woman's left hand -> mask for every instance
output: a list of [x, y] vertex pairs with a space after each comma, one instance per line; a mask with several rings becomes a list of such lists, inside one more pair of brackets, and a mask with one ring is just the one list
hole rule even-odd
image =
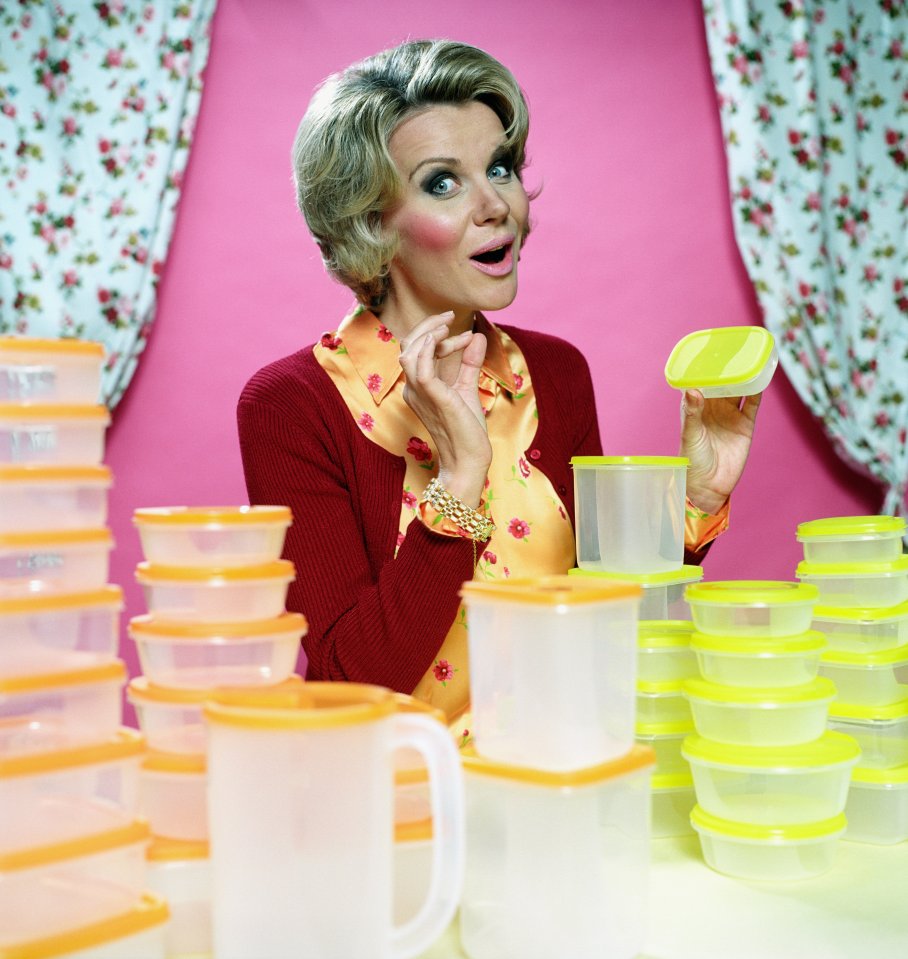
[[697, 390], [687, 390], [682, 394], [681, 413], [681, 455], [690, 459], [687, 476], [687, 497], [694, 505], [708, 513], [715, 514], [721, 509], [741, 477], [750, 449], [757, 412], [761, 399], [761, 394], [746, 396], [742, 403], [740, 397], [706, 398]]

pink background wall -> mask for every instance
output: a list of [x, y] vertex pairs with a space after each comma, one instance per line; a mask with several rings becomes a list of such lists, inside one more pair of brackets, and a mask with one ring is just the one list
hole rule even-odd
[[[532, 0], [465, 1], [443, 7], [414, 1], [314, 3], [298, 0], [219, 0], [199, 122], [151, 339], [129, 391], [114, 415], [106, 459], [115, 475], [110, 522], [116, 541], [111, 579], [126, 589], [123, 655], [137, 672], [133, 643], [124, 637], [127, 619], [146, 610], [132, 573], [142, 557], [130, 517], [137, 506], [246, 503], [235, 431], [234, 405], [245, 380], [259, 367], [310, 342], [336, 324], [352, 300], [348, 292], [327, 278], [294, 204], [289, 165], [290, 144], [314, 85], [330, 72], [408, 37], [447, 36], [484, 47], [513, 70], [528, 96], [533, 118], [527, 186], [544, 188], [533, 209], [536, 226], [521, 263], [521, 293], [501, 320], [558, 334], [582, 347], [593, 371], [606, 453], [674, 455], [677, 451], [678, 394], [666, 385], [662, 370], [672, 346], [686, 333], [706, 326], [759, 323], [759, 311], [734, 243], [720, 126], [712, 87], [700, 4], [695, 0], [585, 0], [556, 4]], [[792, 579], [801, 552], [793, 534], [799, 521], [826, 516], [877, 512], [878, 491], [841, 464], [779, 370], [764, 397], [749, 468], [733, 500], [732, 527], [710, 554], [706, 577]]]

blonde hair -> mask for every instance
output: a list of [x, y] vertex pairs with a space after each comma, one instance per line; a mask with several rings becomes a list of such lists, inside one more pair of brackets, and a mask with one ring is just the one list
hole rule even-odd
[[292, 154], [298, 205], [321, 252], [327, 270], [339, 281], [352, 289], [362, 303], [377, 308], [385, 297], [389, 284], [388, 269], [397, 247], [397, 237], [385, 231], [381, 218], [400, 191], [399, 177], [387, 146], [394, 131], [406, 116], [422, 107], [478, 101], [490, 107], [502, 122], [515, 173], [519, 176], [526, 163], [525, 149], [529, 120], [526, 100], [510, 70], [481, 49], [451, 40], [410, 41], [361, 61], [327, 78], [315, 93], [297, 131]]

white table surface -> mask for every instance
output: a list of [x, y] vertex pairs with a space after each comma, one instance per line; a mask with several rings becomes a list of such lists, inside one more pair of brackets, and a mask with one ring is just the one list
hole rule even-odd
[[[908, 959], [908, 841], [891, 847], [841, 841], [831, 870], [813, 879], [787, 883], [751, 882], [722, 876], [704, 865], [697, 836], [653, 840], [648, 934], [646, 948], [638, 959]], [[460, 949], [456, 920], [443, 937], [419, 959], [465, 959], [466, 954]], [[564, 953], [551, 959], [570, 959], [570, 940], [566, 930]]]

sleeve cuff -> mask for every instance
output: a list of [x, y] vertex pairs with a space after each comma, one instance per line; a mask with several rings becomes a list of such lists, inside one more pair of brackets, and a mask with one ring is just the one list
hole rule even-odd
[[727, 500], [717, 513], [713, 514], [708, 513], [698, 508], [687, 498], [685, 510], [685, 548], [693, 553], [701, 550], [728, 529], [729, 523], [730, 500]]

